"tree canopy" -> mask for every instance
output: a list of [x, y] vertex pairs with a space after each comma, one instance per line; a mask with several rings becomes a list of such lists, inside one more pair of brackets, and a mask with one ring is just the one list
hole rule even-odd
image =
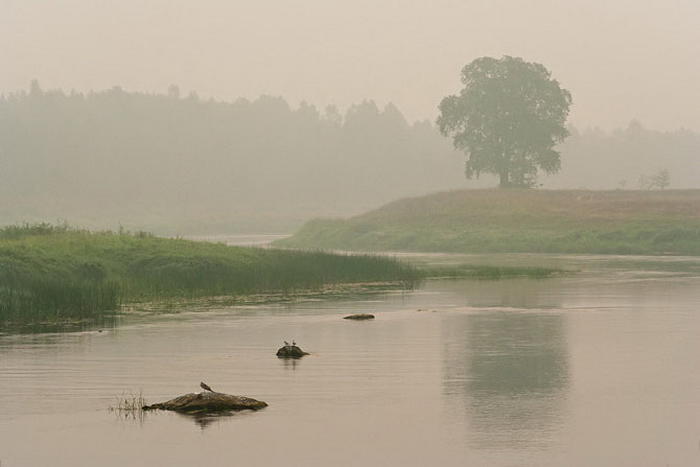
[[466, 65], [462, 71], [461, 80], [464, 86], [459, 95], [451, 95], [444, 98], [439, 105], [440, 114], [436, 122], [443, 136], [452, 136], [455, 148], [467, 154], [466, 173], [467, 178], [478, 177], [482, 173], [490, 173], [500, 177], [500, 187], [532, 187], [536, 182], [539, 168], [546, 173], [556, 173], [560, 168], [560, 153], [553, 148], [570, 134], [564, 126], [571, 102], [571, 94], [560, 86], [543, 65], [524, 61], [520, 58], [505, 56], [500, 59], [485, 57], [479, 58]]

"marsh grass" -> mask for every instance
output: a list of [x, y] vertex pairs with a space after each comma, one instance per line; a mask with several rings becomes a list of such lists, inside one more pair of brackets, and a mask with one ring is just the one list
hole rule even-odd
[[114, 413], [121, 418], [143, 419], [144, 414], [143, 407], [147, 405], [147, 401], [143, 395], [141, 390], [138, 395], [122, 393], [120, 397], [115, 397], [115, 403], [109, 406], [108, 410]]
[[421, 273], [412, 266], [389, 257], [376, 255], [333, 254], [319, 251], [301, 251], [229, 246], [222, 244], [159, 238], [143, 232], [135, 233], [91, 232], [41, 224], [0, 228], [0, 324], [44, 321], [89, 320], [107, 311], [121, 309], [122, 305], [151, 301], [181, 301], [213, 296], [235, 296], [263, 294], [290, 294], [296, 291], [319, 290], [337, 284], [379, 282], [394, 282], [411, 289], [422, 277]]
[[446, 267], [442, 266], [436, 267], [429, 267], [425, 269], [425, 273], [431, 278], [464, 278], [482, 280], [497, 280], [518, 277], [524, 277], [536, 279], [541, 279], [564, 274], [572, 273], [563, 269], [542, 267], [538, 266], [503, 266], [481, 265], [461, 265], [463, 266]]

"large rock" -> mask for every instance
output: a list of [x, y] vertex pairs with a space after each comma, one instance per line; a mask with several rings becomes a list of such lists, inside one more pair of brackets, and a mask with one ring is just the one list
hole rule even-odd
[[216, 392], [206, 391], [199, 393], [193, 393], [180, 396], [165, 402], [148, 405], [142, 407], [143, 410], [152, 410], [156, 409], [165, 410], [170, 410], [185, 413], [218, 413], [231, 411], [252, 410], [258, 410], [268, 406], [266, 402], [246, 397], [231, 395]]
[[280, 348], [276, 353], [277, 357], [284, 358], [299, 358], [309, 354], [295, 345], [290, 345], [286, 344], [286, 345]]

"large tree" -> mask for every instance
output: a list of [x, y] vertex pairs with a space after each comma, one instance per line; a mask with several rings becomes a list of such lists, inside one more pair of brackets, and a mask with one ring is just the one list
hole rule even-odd
[[569, 134], [564, 126], [571, 102], [571, 94], [551, 78], [551, 74], [542, 64], [526, 62], [520, 58], [505, 56], [500, 59], [485, 57], [476, 59], [463, 68], [461, 79], [464, 86], [459, 95], [451, 95], [444, 98], [439, 105], [440, 114], [437, 123], [442, 134], [453, 137], [454, 146], [467, 154], [466, 171], [467, 178], [478, 177], [482, 173], [489, 173], [500, 176], [500, 187], [532, 187], [536, 182], [538, 168], [547, 173], [556, 173], [560, 167], [560, 155], [554, 148], [556, 144], [561, 143]]

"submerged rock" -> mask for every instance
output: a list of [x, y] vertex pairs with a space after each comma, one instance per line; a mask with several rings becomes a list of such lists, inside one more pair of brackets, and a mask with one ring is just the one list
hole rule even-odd
[[170, 410], [185, 413], [218, 413], [230, 411], [251, 410], [258, 410], [268, 406], [266, 402], [242, 396], [238, 396], [209, 391], [198, 393], [193, 393], [180, 396], [165, 402], [148, 405], [142, 407], [143, 410]]
[[299, 358], [309, 354], [298, 347], [299, 346], [286, 344], [276, 352], [277, 357], [284, 358]]
[[343, 319], [356, 320], [366, 320], [373, 319], [376, 317], [372, 314], [365, 313], [362, 313], [358, 314], [352, 314], [344, 317]]

